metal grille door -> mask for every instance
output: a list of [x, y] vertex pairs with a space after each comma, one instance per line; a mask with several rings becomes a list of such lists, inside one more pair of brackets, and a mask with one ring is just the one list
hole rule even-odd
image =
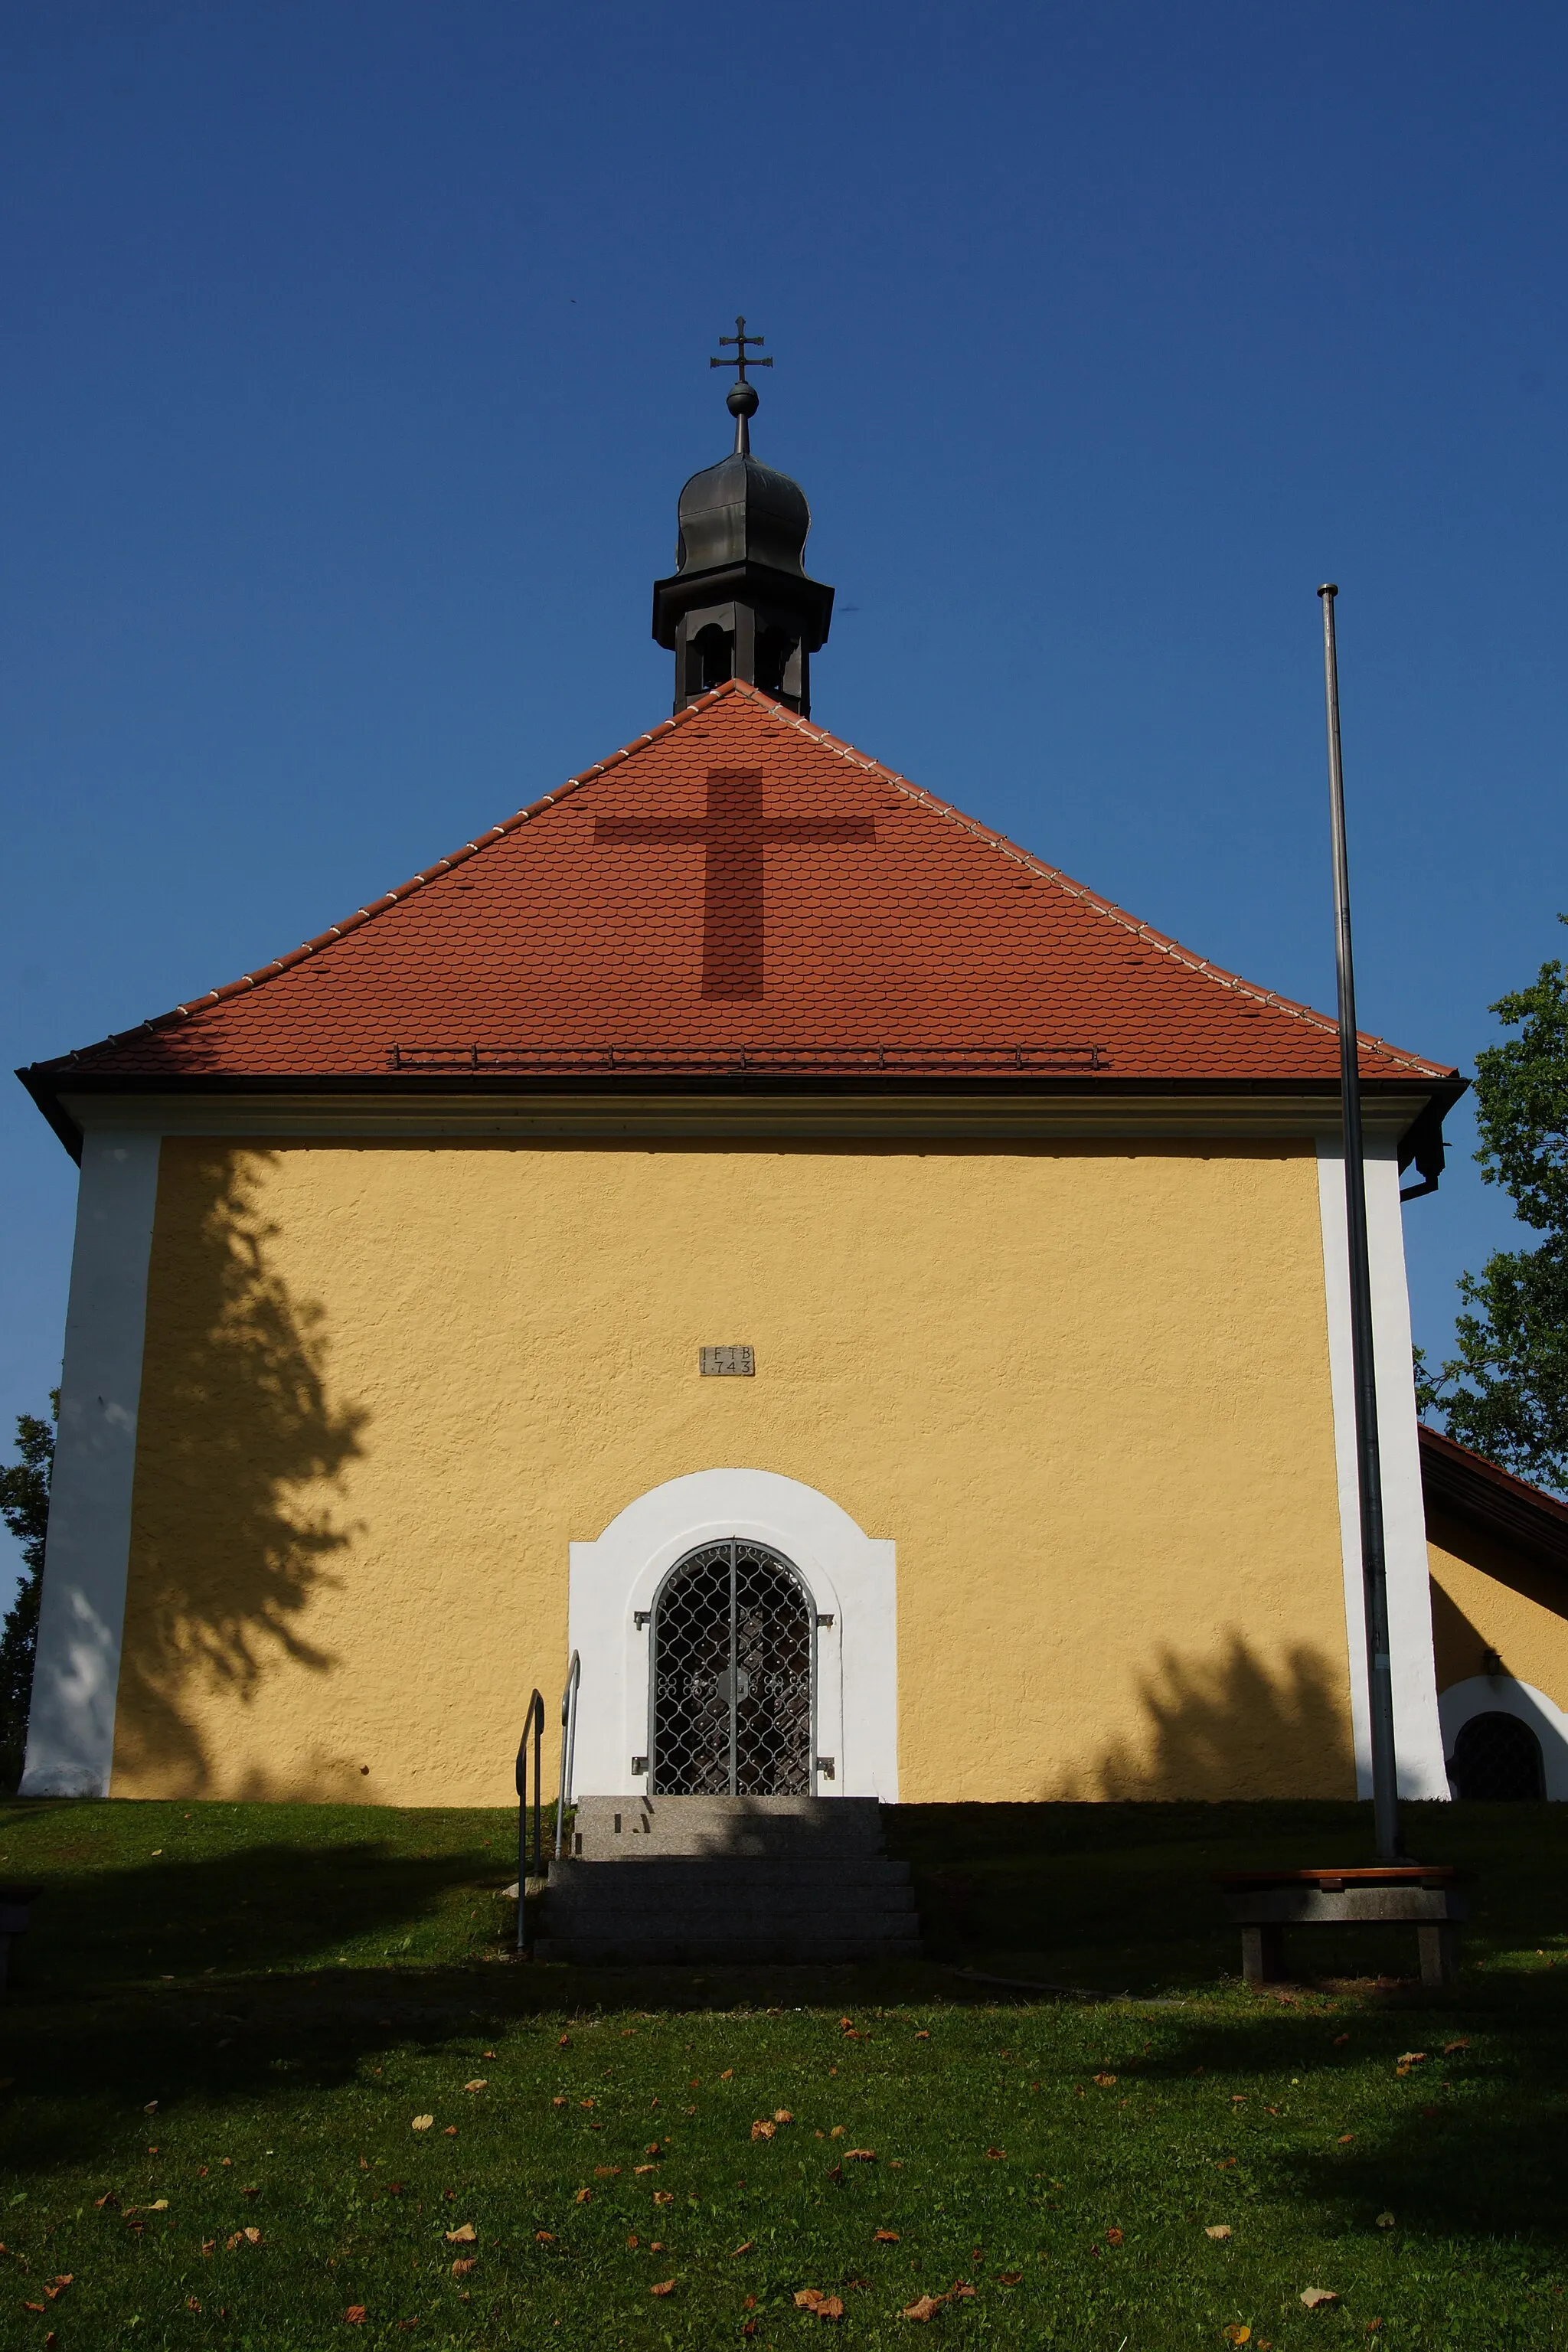
[[813, 1614], [798, 1578], [788, 1561], [764, 1546], [727, 1541], [705, 1548], [677, 1565], [658, 1594], [653, 1619], [650, 1792], [667, 1794], [793, 1795], [811, 1792]]

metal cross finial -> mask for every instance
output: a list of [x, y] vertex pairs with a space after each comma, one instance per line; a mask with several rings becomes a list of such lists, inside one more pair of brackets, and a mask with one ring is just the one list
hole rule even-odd
[[737, 335], [719, 338], [721, 346], [735, 346], [736, 358], [710, 357], [710, 367], [734, 366], [738, 371], [737, 381], [727, 395], [726, 404], [736, 420], [735, 453], [749, 454], [749, 420], [759, 405], [756, 389], [747, 382], [746, 367], [772, 367], [773, 358], [747, 359], [747, 344], [760, 350], [764, 338], [746, 334], [744, 316], [736, 316]]
[[744, 316], [738, 315], [735, 321], [738, 331], [734, 337], [720, 336], [721, 348], [731, 344], [737, 348], [737, 357], [731, 359], [721, 356], [710, 358], [710, 367], [733, 366], [738, 369], [738, 384], [745, 384], [747, 365], [771, 367], [773, 363], [772, 358], [747, 361], [747, 344], [761, 350], [764, 341], [763, 337], [746, 335]]

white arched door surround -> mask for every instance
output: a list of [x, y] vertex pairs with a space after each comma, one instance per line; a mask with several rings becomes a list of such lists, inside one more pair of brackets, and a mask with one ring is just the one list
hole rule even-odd
[[1452, 1758], [1460, 1730], [1474, 1717], [1489, 1714], [1507, 1714], [1526, 1723], [1539, 1740], [1543, 1762], [1545, 1790], [1548, 1801], [1568, 1801], [1568, 1717], [1542, 1690], [1501, 1674], [1468, 1677], [1439, 1694], [1438, 1706], [1445, 1757]]
[[666, 1575], [688, 1552], [731, 1538], [763, 1544], [783, 1554], [798, 1572], [817, 1618], [815, 1753], [833, 1759], [832, 1777], [814, 1777], [816, 1793], [898, 1800], [896, 1545], [868, 1537], [832, 1498], [792, 1478], [757, 1470], [711, 1469], [674, 1479], [641, 1496], [617, 1514], [595, 1541], [570, 1544], [569, 1643], [581, 1656], [582, 1669], [574, 1780], [580, 1793], [636, 1796], [647, 1793], [647, 1778], [632, 1770], [648, 1747], [650, 1624], [655, 1598]]

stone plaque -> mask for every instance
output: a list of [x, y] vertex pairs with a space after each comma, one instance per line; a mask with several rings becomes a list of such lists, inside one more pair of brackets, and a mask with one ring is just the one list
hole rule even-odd
[[750, 1344], [703, 1345], [700, 1350], [700, 1368], [702, 1375], [734, 1376], [754, 1376], [754, 1349]]

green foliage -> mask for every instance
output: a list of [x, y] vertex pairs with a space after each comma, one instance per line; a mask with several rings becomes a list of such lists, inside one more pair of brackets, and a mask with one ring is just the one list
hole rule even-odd
[[51, 1391], [49, 1422], [26, 1412], [16, 1417], [16, 1461], [0, 1468], [0, 1514], [21, 1546], [23, 1571], [12, 1606], [0, 1627], [0, 1788], [14, 1790], [20, 1779], [35, 1663], [51, 1476], [59, 1391]]
[[1568, 1494], [1568, 963], [1548, 961], [1532, 986], [1506, 995], [1489, 1009], [1520, 1034], [1478, 1055], [1476, 1086], [1484, 1179], [1510, 1193], [1519, 1220], [1541, 1237], [1530, 1250], [1494, 1253], [1479, 1275], [1463, 1274], [1458, 1286], [1469, 1311], [1456, 1318], [1458, 1351], [1434, 1377], [1416, 1350], [1417, 1400], [1422, 1411], [1442, 1410], [1451, 1435], [1518, 1475]]
[[[514, 1813], [95, 1801], [0, 1805], [0, 1865], [43, 1887], [5, 2006], [0, 2151], [7, 2288], [0, 2346], [78, 2352], [318, 2352], [332, 2343], [637, 2352], [829, 2345], [1165, 2352], [1383, 2343], [1417, 2352], [1568, 2352], [1568, 2243], [1559, 2178], [1568, 2031], [1568, 1808], [1500, 1805], [1412, 1808], [1411, 1833], [1479, 1879], [1460, 1989], [1438, 2000], [1373, 1978], [1414, 1954], [1368, 1930], [1360, 1983], [1247, 1994], [1209, 1872], [1269, 1856], [1359, 1853], [1366, 1809], [1348, 1804], [895, 1808], [889, 1841], [912, 1852], [928, 1933], [938, 1948], [1000, 1973], [1022, 1911], [1039, 1943], [1011, 1972], [1117, 1987], [1181, 1978], [1182, 1999], [1045, 2000], [963, 1978], [950, 1968], [574, 1971], [499, 1959]], [[843, 2302], [837, 2335], [795, 2300], [805, 2289]], [[1314, 2315], [1300, 2300], [1314, 2285], [1341, 2298]], [[928, 2326], [899, 2314], [942, 2297]], [[1308, 1966], [1334, 1945], [1302, 1934]]]

